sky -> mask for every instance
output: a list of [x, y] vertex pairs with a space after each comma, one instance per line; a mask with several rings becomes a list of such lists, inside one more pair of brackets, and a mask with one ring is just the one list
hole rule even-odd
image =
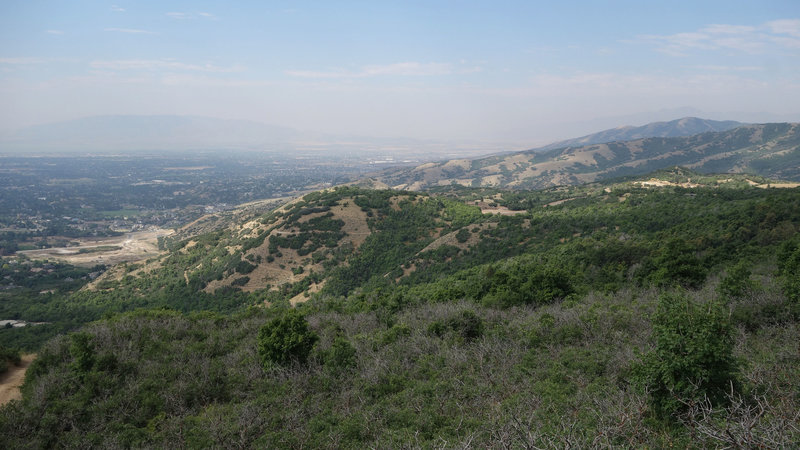
[[6, 1], [0, 1], [0, 130], [96, 115], [125, 114], [177, 114], [248, 120], [318, 132], [385, 137], [543, 143], [618, 125], [640, 125], [654, 118], [662, 120], [691, 114], [719, 120], [769, 121], [800, 120], [800, 0], [589, 1], [243, 1]]

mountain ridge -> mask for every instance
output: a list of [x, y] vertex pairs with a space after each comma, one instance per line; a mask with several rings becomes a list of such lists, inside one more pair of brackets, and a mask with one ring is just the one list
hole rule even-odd
[[710, 132], [684, 137], [657, 137], [576, 147], [569, 147], [546, 151], [530, 150], [475, 159], [458, 159], [425, 164], [410, 168], [393, 168], [372, 175], [376, 179], [398, 189], [422, 190], [435, 186], [458, 184], [463, 186], [520, 189], [534, 189], [560, 185], [574, 185], [622, 176], [641, 174], [671, 166], [684, 166], [706, 173], [750, 173], [788, 180], [800, 180], [800, 124], [795, 123], [744, 125], [724, 132]]
[[654, 122], [639, 126], [627, 125], [609, 129], [579, 137], [555, 142], [535, 149], [540, 151], [553, 150], [559, 148], [581, 146], [619, 141], [625, 141], [653, 137], [679, 137], [692, 135], [710, 131], [726, 131], [746, 124], [731, 120], [719, 121], [694, 117], [684, 117], [676, 120]]

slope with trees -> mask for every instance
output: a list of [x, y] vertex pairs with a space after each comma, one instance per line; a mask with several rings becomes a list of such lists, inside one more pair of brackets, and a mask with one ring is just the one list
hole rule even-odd
[[[800, 438], [800, 402], [795, 381], [800, 375], [796, 344], [800, 338], [800, 305], [796, 296], [800, 219], [800, 190], [751, 187], [746, 177], [710, 176], [673, 168], [638, 178], [542, 190], [510, 192], [484, 188], [444, 187], [429, 194], [344, 188], [316, 193], [235, 229], [171, 243], [170, 255], [74, 295], [58, 309], [81, 308], [99, 320], [43, 344], [24, 387], [24, 398], [0, 410], [0, 433], [11, 446], [196, 447], [395, 447], [400, 445], [498, 447], [624, 446], [629, 447], [792, 447]], [[278, 288], [243, 289], [240, 285], [205, 291], [212, 274], [234, 280], [257, 273], [261, 265], [278, 264], [277, 254], [306, 249], [311, 262], [318, 251], [323, 270]], [[369, 231], [354, 244], [337, 214], [345, 202], [363, 212]], [[482, 215], [479, 205], [492, 202], [518, 215]], [[305, 291], [309, 300], [292, 308], [288, 301]], [[277, 258], [258, 261], [258, 248]], [[311, 290], [311, 277], [322, 287]]]

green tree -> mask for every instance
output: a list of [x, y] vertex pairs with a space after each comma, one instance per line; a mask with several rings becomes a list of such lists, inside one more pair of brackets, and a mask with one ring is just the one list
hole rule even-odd
[[733, 356], [732, 327], [721, 306], [711, 302], [699, 304], [691, 300], [684, 294], [664, 294], [660, 299], [653, 321], [655, 348], [644, 356], [641, 363], [636, 369], [636, 378], [649, 394], [651, 406], [659, 417], [667, 418], [681, 412], [688, 404], [708, 398], [715, 405], [723, 404], [727, 398], [726, 393], [736, 384], [737, 364]]
[[288, 365], [294, 363], [304, 363], [307, 359], [318, 338], [317, 334], [309, 328], [308, 323], [303, 315], [295, 309], [290, 309], [281, 316], [273, 319], [261, 328], [258, 335], [258, 351], [264, 367], [269, 368], [275, 365]]

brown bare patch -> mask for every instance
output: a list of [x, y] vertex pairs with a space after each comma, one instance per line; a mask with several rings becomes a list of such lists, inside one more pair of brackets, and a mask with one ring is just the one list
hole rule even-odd
[[21, 362], [19, 366], [10, 366], [7, 372], [0, 377], [0, 406], [4, 405], [13, 400], [18, 400], [22, 398], [20, 388], [24, 382], [26, 372], [28, 368], [37, 355], [35, 354], [28, 354], [21, 357]]
[[172, 234], [173, 230], [155, 229], [154, 230], [128, 233], [122, 236], [107, 238], [78, 238], [79, 245], [72, 247], [60, 247], [37, 250], [30, 250], [17, 252], [33, 259], [53, 259], [63, 261], [77, 266], [90, 267], [100, 264], [117, 264], [123, 262], [135, 262], [158, 256], [161, 252], [158, 248], [157, 241], [159, 236], [168, 236]]

